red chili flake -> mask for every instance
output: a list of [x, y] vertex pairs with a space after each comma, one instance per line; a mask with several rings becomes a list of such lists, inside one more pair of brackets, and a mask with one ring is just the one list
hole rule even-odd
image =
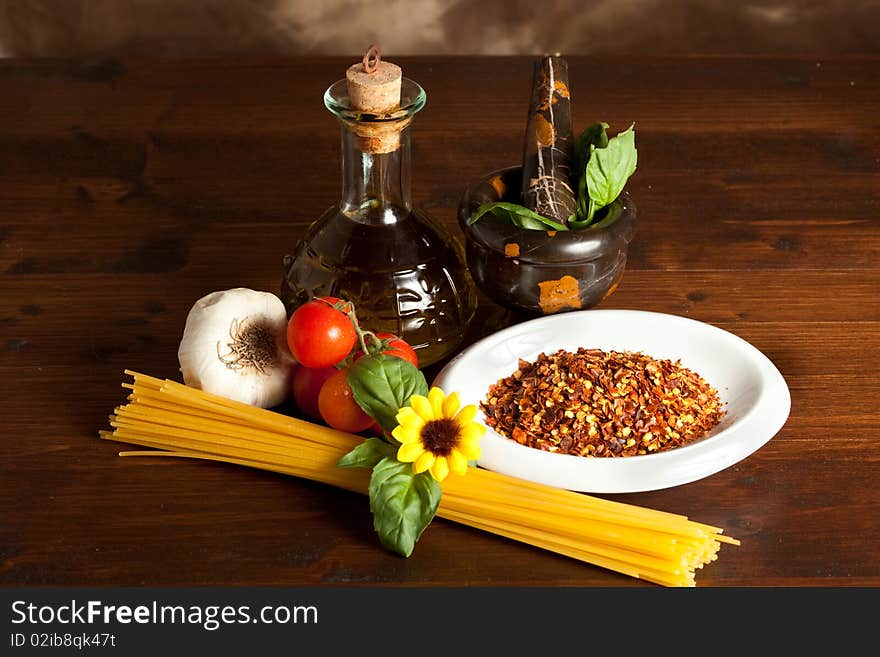
[[702, 438], [726, 415], [717, 391], [698, 374], [682, 366], [680, 361], [653, 358], [638, 352], [622, 352], [580, 348], [577, 352], [560, 350], [550, 355], [540, 354], [533, 363], [520, 359], [516, 372], [492, 385], [480, 405], [486, 416], [486, 424], [502, 435], [524, 445], [546, 451], [585, 456], [607, 457], [641, 455], [674, 449]]

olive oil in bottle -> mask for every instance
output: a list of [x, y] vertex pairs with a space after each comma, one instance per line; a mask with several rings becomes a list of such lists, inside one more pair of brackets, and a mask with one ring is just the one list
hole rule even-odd
[[410, 128], [413, 118], [426, 102], [426, 92], [416, 83], [403, 77], [395, 64], [366, 58], [348, 69], [346, 79], [336, 82], [325, 91], [324, 103], [341, 123], [342, 151], [342, 198], [314, 222], [286, 260], [281, 296], [289, 312], [312, 297], [329, 295], [354, 301], [360, 323], [369, 330], [391, 332], [404, 338], [416, 350], [422, 367], [444, 359], [459, 347], [476, 308], [476, 295], [460, 246], [446, 228], [421, 211], [413, 209], [410, 194]]

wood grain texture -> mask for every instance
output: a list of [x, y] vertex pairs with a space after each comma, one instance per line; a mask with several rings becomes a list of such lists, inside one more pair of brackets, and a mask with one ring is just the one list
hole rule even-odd
[[[647, 584], [441, 520], [432, 524], [409, 560], [385, 553], [375, 540], [366, 498], [314, 483], [228, 466], [195, 462], [127, 461], [95, 436], [124, 394], [119, 385], [126, 366], [158, 376], [177, 376], [176, 349], [188, 308], [202, 293], [239, 285], [275, 291], [280, 283], [281, 261], [308, 224], [339, 197], [338, 128], [320, 101], [324, 88], [343, 75], [348, 60], [333, 58], [199, 61], [3, 61], [0, 67], [0, 375], [5, 383], [2, 399], [0, 585], [145, 584], [482, 585], [643, 586]], [[636, 121], [640, 161], [630, 186], [641, 219], [623, 283], [601, 307], [645, 309], [687, 316], [720, 326], [748, 340], [778, 364], [792, 391], [792, 413], [785, 427], [761, 450], [724, 472], [674, 489], [611, 497], [717, 524], [744, 541], [698, 574], [698, 586], [880, 586], [877, 428], [880, 424], [880, 386], [871, 357], [880, 350], [880, 58], [834, 59], [570, 58], [574, 129], [605, 119], [616, 132]], [[413, 126], [413, 189], [416, 202], [452, 227], [462, 187], [487, 171], [518, 163], [531, 73], [530, 58], [401, 58], [406, 73], [427, 88], [428, 104]], [[472, 339], [521, 319], [483, 299]]]

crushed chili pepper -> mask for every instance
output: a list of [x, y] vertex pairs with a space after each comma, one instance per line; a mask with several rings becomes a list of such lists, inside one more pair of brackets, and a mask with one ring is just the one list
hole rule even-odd
[[541, 353], [534, 362], [520, 360], [516, 372], [492, 385], [480, 405], [486, 417], [486, 424], [502, 435], [524, 445], [546, 451], [593, 457], [612, 457], [650, 454], [680, 447], [705, 436], [726, 415], [718, 393], [698, 374], [682, 366], [680, 361], [653, 358], [638, 352], [622, 352], [580, 348], [577, 352], [560, 350], [550, 355]]

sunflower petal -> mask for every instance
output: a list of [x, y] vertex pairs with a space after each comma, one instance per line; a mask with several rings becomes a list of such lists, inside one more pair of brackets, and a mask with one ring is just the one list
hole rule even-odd
[[468, 459], [457, 449], [451, 452], [447, 458], [451, 470], [458, 475], [463, 475], [467, 473], [468, 465]]
[[473, 422], [477, 414], [477, 407], [472, 404], [464, 407], [460, 410], [456, 416], [456, 418], [463, 427]]
[[439, 419], [444, 417], [443, 413], [443, 409], [445, 398], [444, 392], [439, 387], [433, 387], [429, 390], [428, 399], [431, 404], [434, 419]]
[[462, 426], [461, 433], [462, 440], [471, 441], [478, 441], [486, 434], [486, 428], [483, 424], [473, 423]]
[[458, 451], [468, 460], [475, 461], [482, 457], [482, 451], [478, 441], [472, 440], [462, 440], [458, 446]]
[[405, 406], [400, 408], [395, 417], [398, 424], [413, 423], [423, 424], [424, 420], [409, 406]]
[[413, 468], [416, 473], [424, 472], [434, 465], [435, 457], [433, 453], [425, 451], [416, 459], [413, 465]]
[[458, 392], [451, 392], [446, 398], [443, 404], [443, 417], [448, 418], [454, 418], [460, 407], [460, 398]]
[[432, 475], [438, 482], [442, 482], [445, 479], [449, 472], [449, 468], [446, 457], [442, 456], [437, 456], [435, 459], [433, 464], [430, 469]]
[[409, 425], [398, 425], [392, 432], [393, 437], [403, 444], [417, 443], [420, 444], [420, 427], [413, 427]]
[[413, 442], [405, 443], [398, 449], [397, 456], [397, 460], [403, 462], [414, 462], [424, 453], [424, 449], [421, 443], [417, 441]]
[[410, 400], [410, 405], [416, 414], [426, 422], [435, 419], [434, 416], [432, 406], [427, 397], [420, 395], [413, 395]]

